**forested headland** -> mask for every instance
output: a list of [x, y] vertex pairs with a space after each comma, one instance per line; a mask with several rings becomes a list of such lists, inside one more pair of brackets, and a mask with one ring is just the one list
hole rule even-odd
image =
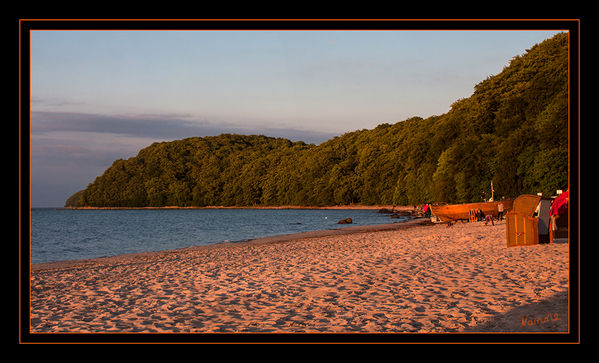
[[513, 197], [526, 193], [553, 195], [556, 190], [568, 188], [568, 34], [560, 33], [513, 58], [499, 74], [490, 76], [475, 86], [471, 97], [457, 100], [446, 114], [425, 118], [415, 117], [392, 124], [382, 124], [373, 129], [350, 132], [316, 145], [265, 136], [225, 134], [212, 137], [194, 137], [168, 142], [154, 143], [127, 160], [119, 159], [84, 190], [77, 192], [66, 201], [66, 207], [255, 206], [300, 205], [318, 206], [355, 204], [370, 205], [406, 205], [437, 202], [473, 202], [481, 200], [481, 191], [490, 194], [490, 180], [494, 183], [495, 198]]

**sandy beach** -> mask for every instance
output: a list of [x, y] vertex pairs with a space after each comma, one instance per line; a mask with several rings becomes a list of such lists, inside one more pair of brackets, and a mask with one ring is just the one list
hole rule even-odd
[[238, 332], [369, 332], [386, 333], [409, 332], [568, 332], [568, 286], [569, 248], [567, 242], [521, 247], [506, 247], [505, 221], [486, 226], [481, 222], [456, 224], [450, 227], [445, 224], [422, 224], [417, 220], [411, 224], [372, 228], [353, 228], [217, 245], [70, 262], [32, 265], [30, 332]]

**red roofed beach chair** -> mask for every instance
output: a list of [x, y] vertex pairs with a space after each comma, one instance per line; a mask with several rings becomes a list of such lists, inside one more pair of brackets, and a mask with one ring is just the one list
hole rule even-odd
[[568, 212], [569, 190], [563, 193], [557, 198], [556, 198], [551, 207], [550, 214], [550, 242], [552, 243], [555, 238], [568, 238], [568, 233], [569, 223]]

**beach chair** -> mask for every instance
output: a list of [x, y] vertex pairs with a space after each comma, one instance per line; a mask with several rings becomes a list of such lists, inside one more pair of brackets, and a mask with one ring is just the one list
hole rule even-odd
[[538, 225], [539, 243], [550, 243], [550, 212], [552, 200], [548, 198], [542, 198], [539, 202], [537, 217], [538, 219]]
[[535, 195], [522, 195], [517, 198], [514, 201], [512, 210], [506, 214], [506, 238], [508, 247], [527, 245], [532, 245], [540, 243], [547, 243], [551, 242], [550, 231], [550, 218], [549, 213], [551, 206], [551, 199]]
[[568, 234], [569, 223], [568, 220], [568, 213], [567, 210], [564, 214], [555, 216], [551, 219], [549, 230], [549, 242], [552, 243], [554, 239], [558, 238], [560, 239], [569, 237]]
[[506, 214], [506, 225], [507, 247], [539, 244], [538, 231], [538, 219], [530, 217], [520, 212], [513, 211]]
[[518, 212], [528, 216], [532, 217], [542, 197], [537, 195], [533, 195], [525, 194], [527, 195], [522, 195], [516, 198], [513, 203], [512, 211]]

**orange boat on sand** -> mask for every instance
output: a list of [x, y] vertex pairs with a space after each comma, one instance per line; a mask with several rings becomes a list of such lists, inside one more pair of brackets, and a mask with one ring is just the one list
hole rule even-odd
[[498, 212], [498, 205], [503, 203], [504, 215], [512, 209], [513, 205], [513, 199], [500, 200], [502, 201], [489, 202], [473, 203], [431, 206], [431, 213], [442, 221], [469, 220], [470, 218], [470, 211], [476, 211], [481, 210], [484, 215], [491, 215], [497, 218]]

